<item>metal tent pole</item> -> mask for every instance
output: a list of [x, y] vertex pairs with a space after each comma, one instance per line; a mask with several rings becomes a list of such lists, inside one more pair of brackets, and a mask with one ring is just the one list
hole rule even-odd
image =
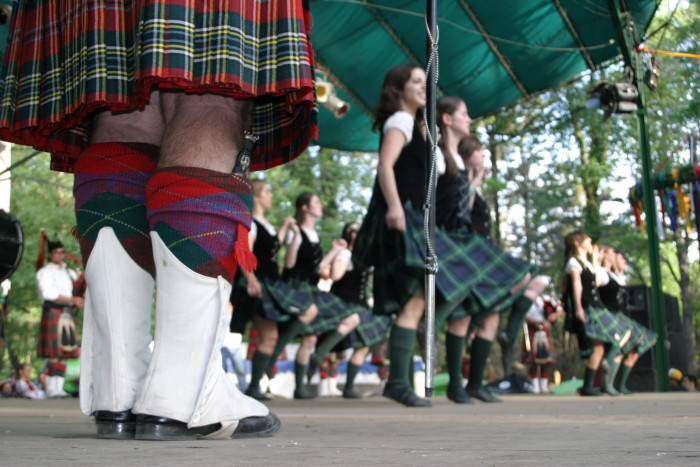
[[[425, 335], [426, 363], [425, 393], [428, 398], [433, 396], [434, 365], [436, 352], [435, 343], [435, 277], [437, 273], [437, 260], [431, 248], [435, 239], [435, 206], [436, 174], [433, 169], [433, 151], [435, 142], [428, 138], [429, 145], [426, 155], [426, 201], [427, 214], [425, 227], [426, 235], [425, 282], [425, 317], [426, 331]], [[435, 42], [437, 38], [437, 0], [426, 0], [426, 22], [430, 33], [427, 38], [427, 54], [429, 66], [426, 84], [427, 103], [426, 108], [427, 132], [435, 138], [437, 137], [436, 126], [436, 113], [437, 59], [431, 55], [437, 52]]]

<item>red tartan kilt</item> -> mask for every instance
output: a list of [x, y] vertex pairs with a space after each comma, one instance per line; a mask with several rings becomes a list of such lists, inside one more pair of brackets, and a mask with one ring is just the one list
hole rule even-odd
[[[537, 327], [528, 325], [528, 336], [531, 346], [531, 351], [528, 353], [524, 341], [522, 347], [523, 363], [532, 365], [536, 365], [535, 358], [536, 354], [534, 346], [534, 334], [539, 330]], [[550, 357], [548, 362], [545, 364], [556, 364], [557, 361], [554, 352], [554, 343], [551, 331], [551, 329], [543, 328], [543, 330], [547, 336], [548, 340], [548, 348]]]
[[238, 98], [256, 98], [252, 129], [260, 138], [253, 154], [251, 170], [261, 170], [289, 161], [303, 151], [316, 132], [313, 81], [313, 53], [309, 37], [310, 17], [300, 0], [277, 1], [163, 0], [142, 0], [103, 2], [84, 0], [39, 0], [19, 3], [14, 11], [0, 84], [0, 139], [34, 147], [52, 153], [52, 169], [72, 172], [75, 159], [86, 146], [91, 113], [97, 110], [132, 110], [144, 108], [153, 89], [177, 89], [192, 93], [212, 93]]
[[76, 346], [76, 348], [71, 350], [63, 349], [60, 328], [61, 315], [63, 312], [63, 308], [44, 308], [42, 315], [40, 327], [39, 345], [37, 353], [39, 357], [48, 358], [78, 358], [80, 355], [80, 348]]

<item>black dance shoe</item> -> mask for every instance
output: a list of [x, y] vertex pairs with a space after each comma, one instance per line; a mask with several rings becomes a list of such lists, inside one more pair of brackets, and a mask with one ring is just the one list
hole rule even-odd
[[[142, 414], [138, 414], [135, 436], [135, 440], [160, 441], [179, 441], [203, 439], [219, 431], [222, 427], [221, 422], [200, 427], [188, 428], [186, 423], [167, 418]], [[279, 419], [274, 413], [270, 412], [267, 416], [257, 416], [247, 417], [240, 420], [235, 430], [229, 437], [231, 439], [269, 437], [279, 430], [281, 423]]]
[[94, 412], [94, 414], [97, 430], [97, 438], [102, 439], [134, 439], [136, 426], [136, 415], [131, 412], [131, 410], [121, 412], [101, 411]]
[[472, 397], [480, 400], [487, 403], [497, 403], [504, 402], [499, 398], [491, 394], [489, 390], [483, 387], [477, 388], [467, 388], [467, 393]]
[[362, 394], [353, 389], [344, 389], [342, 395], [343, 398], [350, 399], [360, 399], [363, 397]]
[[461, 386], [453, 388], [448, 386], [446, 395], [448, 399], [458, 404], [474, 404], [474, 402], [467, 391]]
[[294, 399], [303, 400], [307, 400], [316, 398], [317, 396], [316, 394], [305, 387], [295, 388], [293, 395]]
[[272, 398], [258, 389], [253, 390], [249, 387], [247, 391], [246, 389], [245, 395], [246, 395], [255, 399], [259, 401], [270, 401], [271, 399]]
[[428, 400], [419, 397], [409, 388], [400, 387], [396, 388], [385, 386], [383, 392], [383, 396], [394, 400], [408, 407], [431, 407], [432, 403]]
[[581, 387], [578, 391], [578, 393], [582, 396], [601, 396], [604, 394], [597, 388], [591, 388]]

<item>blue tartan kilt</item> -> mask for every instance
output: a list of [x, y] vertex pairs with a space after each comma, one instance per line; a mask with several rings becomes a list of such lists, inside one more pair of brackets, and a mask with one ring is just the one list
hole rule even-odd
[[605, 308], [589, 307], [586, 310], [586, 323], [584, 323], [583, 328], [586, 337], [592, 341], [599, 341], [608, 344], [624, 347], [630, 339], [632, 333], [632, 329], [615, 315]]
[[309, 293], [301, 293], [287, 282], [273, 279], [260, 279], [262, 298], [250, 297], [247, 292], [245, 279], [240, 278], [236, 283], [235, 289], [236, 293], [233, 299], [234, 310], [230, 328], [231, 332], [245, 333], [247, 325], [256, 314], [262, 316], [264, 319], [283, 323], [302, 315], [307, 311], [313, 302], [313, 296]]
[[386, 315], [374, 315], [368, 308], [364, 308], [359, 314], [360, 318], [360, 322], [359, 326], [348, 334], [334, 349], [334, 351], [341, 351], [350, 348], [355, 349], [365, 347], [371, 347], [383, 341], [388, 335], [391, 326], [393, 322], [393, 317]]
[[650, 329], [649, 329], [622, 313], [615, 313], [614, 316], [625, 326], [632, 330], [632, 334], [627, 344], [623, 345], [622, 352], [625, 354], [635, 351], [640, 355], [644, 354], [647, 351], [655, 344], [658, 337], [657, 333]]

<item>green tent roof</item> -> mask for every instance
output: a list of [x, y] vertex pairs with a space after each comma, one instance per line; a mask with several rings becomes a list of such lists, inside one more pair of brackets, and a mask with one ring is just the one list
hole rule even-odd
[[[607, 0], [438, 0], [439, 54], [439, 75], [438, 92], [447, 95], [458, 95], [466, 100], [472, 118], [488, 115], [507, 105], [545, 89], [555, 86], [620, 55], [615, 27], [610, 15]], [[317, 66], [335, 85], [338, 96], [351, 104], [351, 110], [338, 120], [324, 106], [319, 109], [319, 145], [326, 147], [347, 150], [377, 151], [379, 134], [371, 132], [373, 108], [377, 101], [384, 73], [398, 63], [414, 63], [424, 66], [426, 45], [425, 1], [405, 0], [315, 0], [310, 3], [313, 20], [312, 34]], [[657, 7], [655, 0], [628, 0], [627, 4], [639, 31], [645, 31]]]

